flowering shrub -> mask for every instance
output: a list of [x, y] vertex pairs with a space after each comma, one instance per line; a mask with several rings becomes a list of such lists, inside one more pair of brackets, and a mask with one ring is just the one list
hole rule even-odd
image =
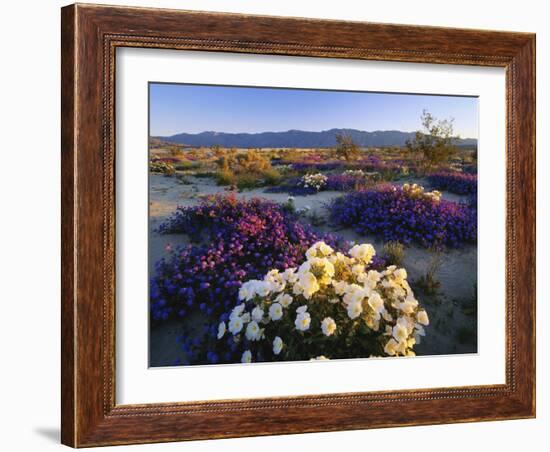
[[273, 192], [271, 193], [286, 192], [298, 196], [303, 195], [301, 196], [315, 194], [321, 191], [329, 190], [330, 191], [350, 191], [365, 188], [368, 184], [368, 180], [365, 174], [345, 174], [330, 174], [322, 179], [324, 181], [318, 190], [312, 183], [305, 184], [303, 181], [306, 176], [300, 179], [294, 178], [290, 179], [285, 183], [279, 186], [267, 188], [267, 192]]
[[346, 163], [342, 162], [295, 162], [291, 164], [293, 170], [298, 172], [317, 171], [330, 171], [342, 168], [346, 166]]
[[351, 170], [347, 170], [342, 173], [344, 176], [361, 177], [365, 177], [367, 176], [365, 172], [361, 169], [356, 169], [358, 170], [349, 169]]
[[440, 199], [436, 200], [434, 196], [417, 195], [418, 191], [385, 184], [372, 189], [350, 193], [340, 198], [333, 200], [330, 206], [332, 222], [351, 228], [361, 235], [373, 234], [381, 237], [386, 241], [396, 240], [406, 244], [416, 243], [425, 247], [458, 247], [468, 243], [475, 243], [477, 239], [477, 210], [466, 204], [456, 203]]
[[320, 173], [314, 174], [307, 174], [302, 177], [300, 181], [300, 185], [306, 189], [310, 188], [316, 190], [314, 191], [319, 191], [324, 188], [327, 182], [327, 176]]
[[368, 180], [364, 174], [359, 175], [357, 174], [348, 174], [344, 173], [339, 175], [332, 175], [328, 176], [327, 182], [325, 188], [326, 190], [339, 191], [348, 191], [360, 189], [366, 187]]
[[150, 161], [149, 167], [151, 172], [156, 173], [171, 175], [175, 173], [175, 168], [173, 164], [173, 163], [160, 160]]
[[172, 250], [171, 254], [155, 263], [156, 275], [151, 279], [150, 300], [152, 319], [157, 322], [178, 315], [182, 317], [197, 309], [208, 317], [216, 317], [237, 303], [236, 295], [243, 280], [259, 277], [272, 268], [285, 269], [296, 265], [307, 248], [318, 240], [323, 239], [335, 246], [338, 240], [336, 236], [318, 234], [308, 226], [300, 223], [294, 215], [275, 203], [259, 199], [240, 201], [233, 195], [218, 195], [205, 198], [199, 205], [191, 207], [179, 207], [173, 215], [159, 227], [158, 233], [183, 233], [188, 235], [196, 244]]
[[367, 244], [353, 246], [348, 256], [335, 251], [324, 242], [317, 242], [305, 252], [307, 260], [298, 267], [287, 268], [283, 271], [271, 270], [260, 280], [249, 280], [242, 285], [238, 295], [241, 303], [233, 308], [226, 319], [219, 323], [216, 333], [218, 341], [216, 356], [228, 347], [244, 363], [255, 361], [278, 361], [367, 357], [374, 356], [414, 356], [414, 346], [425, 333], [424, 327], [430, 323], [426, 311], [420, 307], [408, 282], [406, 270], [392, 266], [380, 271], [370, 268], [376, 250]]
[[428, 176], [428, 180], [431, 186], [440, 190], [447, 190], [454, 193], [462, 195], [477, 195], [477, 175], [460, 172], [438, 172], [440, 173], [435, 173]]
[[424, 191], [424, 187], [416, 184], [417, 183], [410, 184], [406, 183], [402, 185], [402, 190], [409, 198], [424, 198], [438, 202], [440, 201], [442, 196], [441, 192], [437, 191], [427, 192]]

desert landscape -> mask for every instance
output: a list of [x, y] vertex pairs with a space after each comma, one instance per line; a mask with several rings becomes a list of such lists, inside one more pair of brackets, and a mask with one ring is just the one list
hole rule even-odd
[[[431, 159], [413, 146], [364, 147], [356, 144], [349, 131], [332, 131], [336, 143], [333, 147], [305, 148], [229, 148], [218, 145], [196, 147], [154, 138], [150, 139], [150, 272], [153, 283], [151, 305], [150, 366], [162, 366], [240, 361], [236, 355], [209, 350], [205, 336], [216, 336], [220, 319], [227, 321], [227, 313], [238, 304], [237, 293], [241, 281], [229, 286], [214, 281], [220, 276], [216, 270], [213, 278], [181, 284], [177, 294], [170, 294], [158, 279], [174, 273], [169, 263], [181, 249], [201, 250], [199, 260], [216, 251], [215, 238], [224, 239], [216, 230], [216, 218], [228, 203], [239, 209], [238, 215], [245, 216], [250, 203], [260, 203], [256, 208], [284, 212], [285, 220], [295, 222], [312, 234], [308, 246], [318, 238], [327, 237], [341, 249], [348, 249], [355, 244], [369, 243], [375, 247], [379, 266], [394, 265], [405, 268], [411, 288], [429, 314], [429, 326], [413, 349], [417, 355], [472, 353], [477, 352], [477, 184], [476, 145], [457, 146], [445, 156]], [[422, 224], [422, 213], [396, 212], [400, 199], [384, 214], [390, 217], [412, 214], [412, 221], [402, 218], [385, 223], [373, 205], [370, 219], [366, 211], [365, 222], [354, 217], [353, 205], [362, 202], [368, 207], [380, 197], [406, 197], [423, 208], [428, 204], [434, 224]], [[262, 259], [272, 260], [278, 249], [260, 249], [272, 245], [269, 241], [259, 246], [260, 266], [244, 270], [242, 279], [259, 278], [272, 264], [262, 265]], [[186, 266], [195, 263], [192, 251], [183, 258]], [[199, 269], [216, 269], [214, 260]], [[262, 218], [253, 215], [252, 220], [261, 222]]]

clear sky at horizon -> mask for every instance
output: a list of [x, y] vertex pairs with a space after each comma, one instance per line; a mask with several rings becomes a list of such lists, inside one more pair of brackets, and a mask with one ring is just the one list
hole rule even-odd
[[474, 97], [410, 94], [403, 94], [270, 88], [150, 83], [150, 136], [168, 136], [180, 133], [198, 133], [206, 131], [237, 133], [279, 132], [293, 129], [309, 131], [320, 131], [335, 128], [348, 128], [368, 131], [386, 130], [414, 131], [420, 129], [420, 117], [424, 108], [439, 119], [454, 118], [454, 129], [462, 138], [478, 138], [478, 99]]

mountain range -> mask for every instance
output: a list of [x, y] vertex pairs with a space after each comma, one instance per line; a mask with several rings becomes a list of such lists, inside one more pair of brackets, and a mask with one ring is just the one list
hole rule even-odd
[[[353, 129], [335, 129], [317, 132], [297, 130], [290, 130], [282, 132], [240, 133], [228, 133], [208, 131], [195, 134], [181, 133], [170, 136], [157, 136], [151, 138], [187, 146], [215, 146], [243, 148], [316, 148], [331, 147], [336, 145], [336, 134], [348, 134], [357, 145], [364, 147], [377, 147], [404, 146], [407, 140], [412, 140], [416, 132], [405, 132], [396, 130], [374, 131], [370, 132]], [[456, 139], [455, 144], [460, 147], [477, 147], [477, 139], [470, 138]]]

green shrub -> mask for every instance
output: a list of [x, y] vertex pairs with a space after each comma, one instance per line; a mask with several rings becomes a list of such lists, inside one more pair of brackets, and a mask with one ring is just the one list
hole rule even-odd
[[198, 162], [186, 161], [181, 161], [181, 162], [175, 165], [175, 170], [180, 171], [186, 171], [200, 168], [202, 163]]
[[282, 177], [278, 170], [275, 169], [270, 167], [270, 168], [266, 170], [262, 173], [262, 177], [263, 177], [265, 181], [265, 185], [271, 186], [274, 185], [278, 185], [281, 181]]
[[436, 278], [436, 274], [441, 267], [443, 262], [441, 250], [434, 248], [430, 248], [429, 250], [432, 256], [428, 264], [425, 275], [420, 277], [417, 283], [427, 294], [432, 294], [436, 293], [441, 284]]
[[216, 174], [217, 184], [220, 185], [232, 185], [236, 183], [236, 177], [234, 173], [229, 169], [223, 169]]
[[404, 250], [404, 245], [397, 241], [388, 241], [384, 246], [384, 256], [389, 264], [398, 266], [398, 267], [402, 266], [405, 251]]
[[151, 161], [149, 166], [152, 173], [171, 175], [175, 174], [175, 169], [173, 164], [171, 163], [166, 162], [162, 161]]

